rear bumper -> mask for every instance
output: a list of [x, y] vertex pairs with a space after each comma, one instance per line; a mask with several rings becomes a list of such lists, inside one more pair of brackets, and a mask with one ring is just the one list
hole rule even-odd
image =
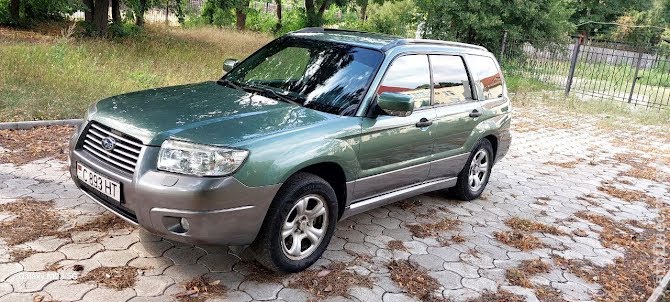
[[[231, 176], [218, 178], [189, 176], [159, 171], [155, 169], [155, 160], [159, 147], [146, 147], [142, 149], [135, 173], [131, 175], [99, 160], [85, 151], [73, 149], [76, 143], [72, 142], [70, 152], [70, 173], [75, 184], [92, 199], [117, 215], [132, 223], [137, 224], [151, 232], [171, 240], [194, 244], [235, 245], [250, 244], [255, 238], [259, 231], [271, 202], [279, 189], [280, 184], [261, 187], [247, 187]], [[121, 203], [105, 196], [77, 179], [76, 166], [77, 161], [105, 176], [121, 183]], [[186, 218], [190, 226], [186, 232], [179, 227], [180, 218]]]

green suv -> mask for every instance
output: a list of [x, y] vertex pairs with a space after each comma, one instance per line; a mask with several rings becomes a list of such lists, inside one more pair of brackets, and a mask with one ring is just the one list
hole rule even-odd
[[75, 183], [87, 195], [106, 208], [130, 222], [168, 239], [195, 244], [249, 245], [260, 263], [275, 271], [294, 272], [307, 268], [321, 256], [333, 235], [338, 220], [418, 194], [448, 188], [454, 196], [464, 200], [476, 199], [484, 190], [495, 162], [504, 156], [510, 145], [510, 103], [500, 69], [493, 55], [482, 47], [452, 42], [406, 39], [386, 35], [316, 28], [309, 28], [285, 35], [271, 42], [241, 62], [225, 60], [226, 75], [217, 81], [154, 89], [116, 96], [94, 103], [70, 142], [70, 172]]

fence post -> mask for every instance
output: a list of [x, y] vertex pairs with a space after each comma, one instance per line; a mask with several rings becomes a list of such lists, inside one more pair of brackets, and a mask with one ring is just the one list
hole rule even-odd
[[503, 34], [502, 43], [500, 53], [500, 61], [502, 62], [504, 57], [505, 51], [506, 50], [507, 36], [508, 32], [506, 31], [504, 31]]
[[[638, 73], [640, 68], [642, 56], [643, 56], [643, 52], [640, 51], [638, 54], [637, 60], [636, 67], [633, 80], [632, 83], [632, 85], [628, 99], [628, 103], [631, 103], [634, 92], [635, 87], [638, 79]], [[636, 105], [637, 103], [637, 98], [636, 100]]]
[[569, 70], [569, 74], [567, 80], [565, 90], [565, 96], [569, 95], [571, 88], [573, 80], [575, 70], [578, 59], [578, 55], [580, 47], [582, 40], [582, 36], [576, 38], [573, 51], [572, 53], [570, 66]]

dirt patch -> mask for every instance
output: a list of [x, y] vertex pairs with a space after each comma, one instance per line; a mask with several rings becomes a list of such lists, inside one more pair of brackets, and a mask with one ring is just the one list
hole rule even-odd
[[539, 232], [551, 234], [556, 235], [565, 235], [565, 233], [561, 231], [555, 226], [551, 226], [541, 223], [517, 217], [513, 217], [506, 220], [505, 224], [514, 230], [528, 232]]
[[482, 294], [479, 298], [473, 299], [468, 300], [468, 302], [523, 302], [527, 300], [522, 296], [516, 295], [504, 290], [500, 290], [494, 293], [492, 292], [486, 292]]
[[372, 288], [373, 282], [369, 276], [363, 276], [351, 271], [347, 270], [347, 264], [340, 262], [334, 262], [322, 270], [307, 270], [299, 273], [293, 279], [289, 280], [289, 287], [305, 290], [314, 296], [319, 299], [335, 296], [349, 297], [348, 289], [354, 286], [358, 286]]
[[407, 225], [411, 233], [415, 236], [419, 238], [424, 238], [438, 236], [442, 232], [452, 230], [461, 223], [459, 220], [445, 218], [440, 221], [435, 223], [415, 224]]
[[500, 232], [500, 231], [494, 233], [495, 238], [499, 241], [510, 246], [517, 248], [524, 251], [540, 248], [544, 246], [538, 238], [526, 232], [516, 231], [508, 231]]
[[85, 275], [78, 278], [77, 282], [82, 283], [91, 281], [104, 286], [118, 290], [133, 287], [136, 281], [136, 278], [138, 274], [136, 268], [128, 267], [99, 267], [92, 270]]
[[17, 201], [0, 205], [0, 212], [5, 212], [11, 214], [14, 218], [0, 222], [0, 235], [8, 245], [12, 246], [31, 241], [44, 236], [64, 236], [57, 230], [65, 224], [53, 209], [54, 201], [38, 201], [31, 198], [24, 198]]
[[407, 251], [407, 249], [401, 240], [392, 240], [387, 243], [387, 245], [388, 249], [392, 250]]
[[393, 260], [386, 266], [390, 269], [391, 278], [399, 287], [404, 289], [408, 293], [418, 298], [423, 301], [439, 301], [443, 298], [434, 296], [434, 292], [440, 288], [440, 286], [436, 279], [429, 275], [426, 270], [406, 260]]
[[658, 201], [653, 197], [649, 195], [644, 192], [636, 190], [622, 189], [613, 186], [609, 184], [604, 184], [603, 186], [599, 186], [598, 190], [605, 193], [609, 195], [623, 200], [629, 202], [643, 202], [653, 207], [658, 207]]
[[184, 284], [184, 291], [179, 293], [174, 296], [178, 301], [189, 302], [202, 302], [212, 298], [224, 296], [227, 291], [225, 287], [220, 284], [220, 280], [209, 280], [203, 277], [199, 277], [192, 280]]
[[50, 126], [48, 127], [39, 127], [27, 130], [0, 130], [0, 146], [9, 150], [6, 152], [0, 152], [0, 163], [11, 163], [17, 165], [22, 165], [35, 160], [50, 157], [65, 161], [69, 137], [73, 134], [74, 128], [70, 126]]

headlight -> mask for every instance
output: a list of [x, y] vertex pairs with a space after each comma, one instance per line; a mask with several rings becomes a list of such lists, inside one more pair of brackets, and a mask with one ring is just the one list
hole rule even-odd
[[188, 174], [200, 176], [221, 176], [233, 173], [237, 170], [247, 157], [249, 152], [245, 150], [234, 149], [204, 145], [189, 143], [180, 141], [166, 140], [162, 145], [159, 153], [158, 168], [160, 170], [184, 174]]

